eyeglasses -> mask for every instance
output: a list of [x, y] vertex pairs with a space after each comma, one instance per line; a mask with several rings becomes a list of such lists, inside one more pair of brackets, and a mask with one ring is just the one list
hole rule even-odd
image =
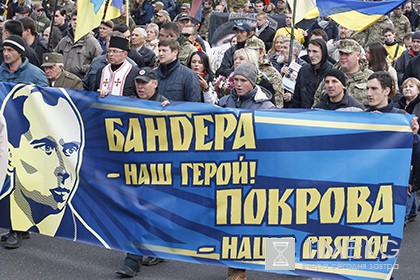
[[192, 35], [193, 35], [195, 34], [183, 33], [182, 34], [183, 36], [188, 37]]
[[110, 54], [115, 54], [122, 53], [125, 51], [123, 50], [108, 50], [109, 55]]
[[43, 9], [40, 9], [36, 10], [36, 12], [40, 12], [45, 11]]

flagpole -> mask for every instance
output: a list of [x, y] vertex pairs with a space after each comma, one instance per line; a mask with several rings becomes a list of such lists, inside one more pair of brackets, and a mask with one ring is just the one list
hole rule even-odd
[[126, 1], [126, 24], [130, 29], [129, 20], [129, 15], [130, 17], [129, 10], [129, 1]]
[[[54, 16], [54, 10], [53, 8], [53, 13], [52, 18], [50, 22], [50, 31], [48, 40], [47, 47], [48, 52], [53, 51], [55, 50], [51, 49], [50, 49], [52, 37], [52, 32], [54, 25], [53, 26]], [[58, 5], [58, 0], [55, 1], [55, 6], [53, 7], [57, 7]], [[44, 11], [46, 15], [46, 11], [44, 9]]]
[[289, 47], [288, 64], [289, 66], [290, 64], [292, 59], [293, 47], [293, 41], [295, 37], [294, 34], [294, 29], [296, 13], [297, 0], [294, 0], [293, 3], [292, 17], [291, 32], [290, 42]]
[[413, 25], [415, 18], [414, 2], [414, 0], [411, 0], [411, 17], [410, 22], [412, 27], [412, 31], [415, 31], [416, 27]]
[[108, 8], [110, 4], [111, 0], [106, 0], [105, 3], [105, 11], [103, 15], [102, 19], [104, 22], [107, 12], [108, 12]]

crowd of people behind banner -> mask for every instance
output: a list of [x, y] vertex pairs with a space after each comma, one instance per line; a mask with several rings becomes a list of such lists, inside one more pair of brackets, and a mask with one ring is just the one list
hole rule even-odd
[[[4, 15], [0, 19], [1, 34], [0, 57], [0, 82], [32, 83], [37, 85], [98, 91], [101, 97], [111, 94], [164, 102], [172, 101], [205, 102], [225, 107], [256, 109], [293, 108], [408, 113], [420, 117], [420, 39], [419, 22], [420, 2], [409, 2], [386, 15], [365, 30], [358, 32], [347, 29], [328, 18], [320, 17], [313, 19], [309, 28], [305, 30], [292, 26], [292, 12], [285, 0], [272, 1], [268, 4], [264, 1], [220, 1], [204, 0], [201, 8], [202, 16], [201, 23], [191, 16], [191, 4], [165, 0], [157, 1], [137, 0], [130, 4], [128, 17], [124, 4], [120, 17], [103, 23], [97, 28], [74, 43], [74, 34], [77, 24], [77, 3], [70, 0], [48, 1], [40, 2], [20, 1], [8, 1], [8, 5], [3, 4]], [[256, 13], [255, 25], [245, 22], [236, 22], [233, 28], [234, 33], [217, 69], [213, 69], [211, 47], [208, 42], [209, 24], [214, 13]], [[134, 276], [139, 272], [141, 264], [154, 265], [164, 260], [128, 254], [125, 264], [119, 273], [128, 276]], [[420, 186], [417, 177], [417, 166], [413, 163], [413, 175], [408, 188], [406, 223], [415, 219], [417, 210], [415, 192]], [[1, 238], [6, 248], [18, 248], [29, 233], [12, 230]], [[269, 25], [268, 19], [271, 14], [283, 16], [285, 24], [276, 30]], [[245, 270], [229, 269], [228, 279], [246, 279]], [[417, 121], [414, 117], [412, 125], [416, 143]]]

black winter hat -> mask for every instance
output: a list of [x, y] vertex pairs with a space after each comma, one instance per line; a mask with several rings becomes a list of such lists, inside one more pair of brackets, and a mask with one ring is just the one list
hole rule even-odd
[[333, 68], [332, 69], [328, 71], [325, 75], [325, 77], [330, 76], [332, 76], [336, 78], [341, 82], [344, 87], [346, 86], [346, 78], [343, 72], [337, 69]]

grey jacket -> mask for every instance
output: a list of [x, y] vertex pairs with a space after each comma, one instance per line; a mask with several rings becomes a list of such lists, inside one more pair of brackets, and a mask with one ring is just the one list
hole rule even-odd
[[101, 55], [102, 51], [99, 43], [92, 34], [88, 34], [84, 36], [76, 42], [74, 43], [74, 39], [72, 35], [69, 34], [61, 40], [55, 49], [55, 53], [56, 52], [63, 54], [64, 69], [67, 71], [72, 73], [82, 79], [88, 70], [91, 63], [94, 58]]
[[235, 89], [232, 90], [232, 93], [221, 98], [218, 105], [222, 107], [237, 108], [257, 110], [264, 109], [276, 109], [275, 105], [271, 101], [271, 93], [267, 90], [256, 85], [253, 90], [248, 93], [244, 95], [238, 95]]

